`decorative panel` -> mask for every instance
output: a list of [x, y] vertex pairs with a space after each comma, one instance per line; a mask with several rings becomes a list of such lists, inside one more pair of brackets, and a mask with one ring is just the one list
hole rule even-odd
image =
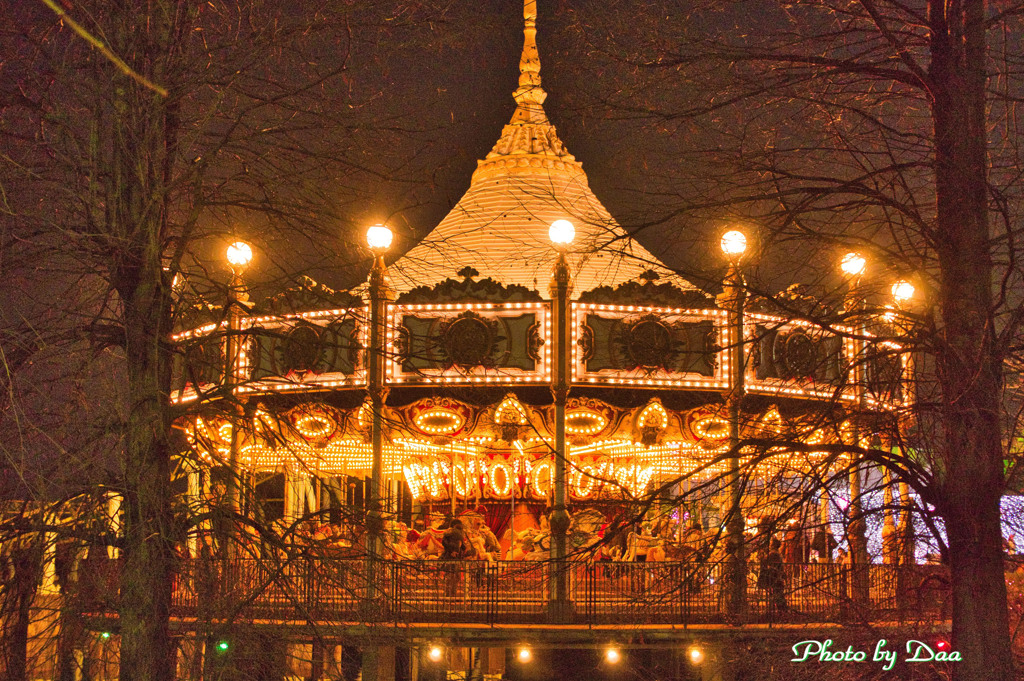
[[723, 312], [711, 310], [684, 310], [591, 304], [576, 304], [575, 308], [576, 366], [576, 381], [658, 383], [684, 381], [686, 385], [704, 385], [718, 388], [725, 375], [717, 360], [722, 343], [718, 325], [725, 321]]
[[330, 374], [355, 374], [360, 352], [355, 319], [349, 316], [332, 321], [320, 320], [313, 321], [305, 320], [283, 322], [273, 325], [268, 324], [251, 330], [256, 342], [252, 379], [260, 380], [272, 377], [279, 377]]
[[430, 382], [439, 378], [457, 382], [467, 382], [495, 380], [499, 377], [509, 377], [513, 381], [541, 381], [548, 374], [544, 354], [547, 314], [547, 306], [542, 303], [515, 303], [501, 304], [400, 305], [395, 307], [392, 331], [393, 360], [389, 363], [389, 380], [397, 382]]
[[838, 383], [843, 376], [841, 349], [842, 339], [819, 330], [801, 326], [790, 326], [775, 328], [758, 323], [754, 328], [754, 337], [752, 362], [756, 379], [782, 379], [788, 381], [819, 383]]

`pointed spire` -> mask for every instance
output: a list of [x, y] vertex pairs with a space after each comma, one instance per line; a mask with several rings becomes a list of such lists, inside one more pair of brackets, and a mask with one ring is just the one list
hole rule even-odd
[[583, 174], [582, 167], [565, 148], [542, 108], [547, 95], [541, 86], [540, 63], [536, 42], [536, 0], [524, 0], [524, 43], [520, 65], [519, 85], [514, 94], [517, 107], [509, 123], [504, 128], [501, 136], [486, 158], [480, 161], [473, 180], [500, 174], [560, 173], [578, 177]]
[[542, 106], [547, 96], [541, 85], [539, 52], [536, 43], [536, 23], [537, 17], [536, 0], [524, 0], [524, 44], [520, 64], [519, 86], [513, 94], [517, 104], [517, 109], [512, 119], [511, 123], [546, 124], [549, 123]]

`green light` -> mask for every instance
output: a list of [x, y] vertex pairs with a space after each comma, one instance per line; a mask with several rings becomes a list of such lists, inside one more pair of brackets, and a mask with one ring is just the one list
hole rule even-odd
[[111, 636], [110, 632], [101, 632], [100, 637], [104, 640], [108, 640]]
[[229, 644], [227, 640], [222, 640], [217, 643], [217, 648], [219, 652], [226, 652], [229, 648]]

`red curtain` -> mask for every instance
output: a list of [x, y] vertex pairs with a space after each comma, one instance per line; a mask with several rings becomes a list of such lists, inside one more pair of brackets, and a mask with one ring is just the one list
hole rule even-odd
[[509, 521], [511, 517], [511, 507], [509, 503], [501, 502], [488, 504], [485, 509], [484, 518], [487, 525], [495, 535], [500, 539], [509, 526]]

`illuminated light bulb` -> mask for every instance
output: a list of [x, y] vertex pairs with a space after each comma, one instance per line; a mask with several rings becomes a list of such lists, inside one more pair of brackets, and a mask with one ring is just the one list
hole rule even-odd
[[575, 230], [574, 226], [570, 221], [563, 219], [553, 221], [549, 228], [549, 238], [555, 245], [564, 246], [571, 244], [575, 237]]
[[621, 658], [621, 652], [616, 648], [608, 648], [605, 653], [605, 659], [610, 663], [614, 664], [619, 662]]
[[856, 277], [862, 275], [866, 267], [866, 259], [860, 254], [855, 252], [851, 252], [843, 255], [840, 265], [841, 270], [849, 277]]
[[435, 646], [430, 647], [428, 654], [429, 658], [433, 661], [436, 662], [440, 661], [443, 655], [443, 649], [439, 646]]
[[915, 287], [908, 281], [904, 280], [900, 280], [892, 285], [891, 290], [892, 295], [898, 304], [902, 303], [914, 297], [915, 293]]
[[703, 652], [699, 647], [693, 646], [688, 650], [688, 656], [692, 664], [698, 665], [704, 661], [705, 656]]
[[217, 650], [222, 653], [227, 651], [230, 646], [227, 640], [222, 640], [217, 643]]
[[518, 658], [521, 663], [526, 663], [530, 662], [532, 658], [532, 654], [529, 648], [523, 647], [518, 652]]
[[736, 230], [730, 230], [721, 236], [720, 245], [721, 249], [725, 255], [733, 259], [743, 255], [747, 247], [747, 238], [743, 232]]
[[390, 228], [383, 224], [378, 224], [368, 228], [366, 234], [366, 240], [370, 249], [376, 252], [381, 252], [385, 251], [391, 246], [393, 239], [393, 234]]
[[240, 240], [229, 245], [226, 251], [226, 259], [231, 266], [236, 269], [243, 269], [250, 263], [253, 257], [253, 252], [250, 245]]

